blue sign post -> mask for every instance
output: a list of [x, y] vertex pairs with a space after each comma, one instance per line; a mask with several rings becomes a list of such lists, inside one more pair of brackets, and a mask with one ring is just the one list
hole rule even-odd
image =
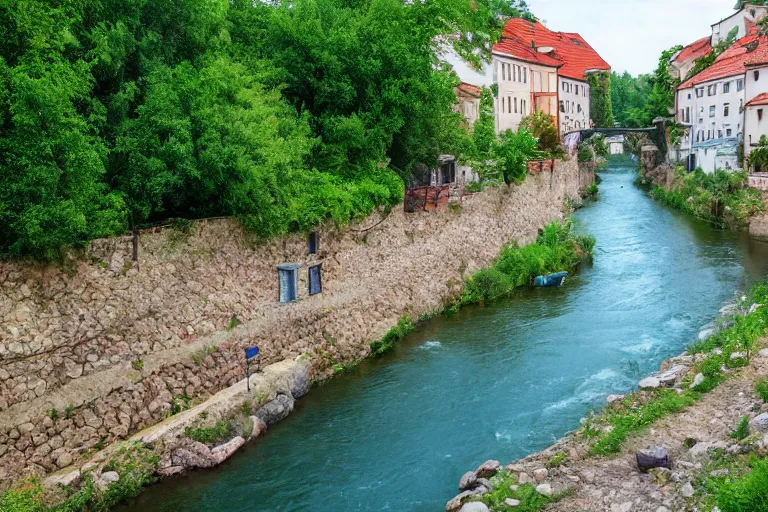
[[258, 357], [259, 351], [258, 347], [246, 347], [245, 349], [246, 371], [247, 391], [250, 392], [250, 363], [254, 358]]

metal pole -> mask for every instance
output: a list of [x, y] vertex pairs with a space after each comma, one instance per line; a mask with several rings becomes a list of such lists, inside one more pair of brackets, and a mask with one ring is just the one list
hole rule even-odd
[[246, 373], [247, 387], [247, 391], [250, 392], [250, 371], [249, 373], [250, 368], [250, 364], [249, 360], [246, 360]]

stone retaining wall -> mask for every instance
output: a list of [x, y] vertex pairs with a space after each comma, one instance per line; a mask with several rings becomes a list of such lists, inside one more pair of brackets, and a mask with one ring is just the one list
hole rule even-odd
[[[560, 217], [566, 196], [578, 201], [579, 189], [593, 181], [593, 174], [580, 172], [574, 161], [558, 162], [555, 171], [529, 177], [523, 185], [493, 189], [464, 198], [461, 208], [407, 214], [400, 208], [376, 214], [343, 230], [328, 226], [319, 229], [319, 253], [308, 256], [306, 236], [295, 235], [254, 247], [233, 220], [196, 222], [188, 232], [172, 228], [141, 233], [139, 263], [133, 263], [131, 237], [95, 241], [85, 257], [64, 266], [0, 263], [0, 482], [6, 483], [25, 473], [46, 474], [89, 455], [96, 449], [160, 421], [181, 404], [202, 400], [242, 378], [244, 371], [242, 348], [258, 344], [263, 366], [309, 353], [313, 380], [329, 376], [333, 364], [367, 357], [370, 342], [379, 338], [403, 315], [415, 316], [439, 308], [445, 299], [460, 291], [462, 277], [490, 263], [504, 243], [515, 240], [524, 245], [536, 238], [537, 229]], [[277, 264], [299, 264], [299, 302], [278, 304]], [[323, 294], [307, 295], [307, 266], [322, 263]]]

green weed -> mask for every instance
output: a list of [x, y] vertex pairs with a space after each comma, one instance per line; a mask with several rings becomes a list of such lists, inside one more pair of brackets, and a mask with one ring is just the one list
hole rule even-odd
[[729, 434], [729, 437], [740, 441], [745, 439], [749, 436], [750, 432], [749, 425], [749, 416], [743, 416], [740, 421], [737, 427], [734, 431]]
[[378, 357], [384, 354], [393, 348], [395, 343], [401, 340], [406, 336], [415, 330], [416, 327], [411, 318], [405, 315], [398, 320], [398, 324], [389, 331], [381, 340], [371, 343], [371, 355], [374, 357]]
[[220, 420], [212, 427], [189, 427], [185, 430], [185, 434], [191, 439], [207, 445], [213, 445], [228, 440], [231, 436], [231, 426], [229, 422], [224, 420]]

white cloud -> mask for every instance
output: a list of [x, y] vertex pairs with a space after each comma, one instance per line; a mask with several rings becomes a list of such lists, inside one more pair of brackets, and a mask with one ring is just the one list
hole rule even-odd
[[734, 13], [734, 0], [528, 0], [529, 7], [535, 16], [547, 21], [548, 28], [559, 31], [580, 33], [599, 54], [618, 72], [628, 71], [633, 75], [652, 72], [657, 65], [659, 56], [663, 50], [678, 44], [686, 45], [700, 38], [711, 34], [711, 24]]

